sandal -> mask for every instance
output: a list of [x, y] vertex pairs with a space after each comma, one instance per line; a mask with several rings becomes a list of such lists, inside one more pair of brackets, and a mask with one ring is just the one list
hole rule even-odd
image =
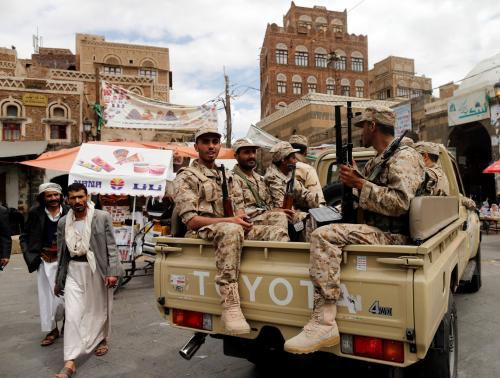
[[54, 343], [59, 336], [59, 331], [57, 328], [49, 332], [41, 342], [40, 346], [48, 346]]
[[106, 342], [106, 340], [102, 340], [98, 345], [94, 351], [94, 354], [97, 356], [102, 356], [106, 354], [109, 350], [109, 348]]
[[71, 378], [73, 374], [77, 373], [75, 372], [77, 371], [65, 366], [61, 370], [58, 374], [56, 374], [54, 378]]

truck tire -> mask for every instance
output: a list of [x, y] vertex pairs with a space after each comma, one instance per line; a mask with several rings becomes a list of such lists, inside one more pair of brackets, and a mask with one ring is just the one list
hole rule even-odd
[[476, 262], [476, 265], [472, 279], [468, 282], [463, 283], [460, 288], [460, 292], [467, 293], [475, 293], [479, 291], [482, 285], [481, 270], [481, 251], [479, 246], [476, 256], [472, 259]]
[[415, 366], [417, 368], [415, 376], [419, 377], [457, 378], [458, 350], [458, 330], [457, 311], [452, 292], [449, 293], [448, 310], [444, 316], [440, 324], [425, 358]]

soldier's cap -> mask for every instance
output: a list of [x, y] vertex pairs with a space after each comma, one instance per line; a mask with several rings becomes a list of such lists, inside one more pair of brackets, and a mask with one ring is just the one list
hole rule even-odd
[[422, 142], [417, 142], [414, 146], [414, 147], [420, 154], [425, 153], [437, 156], [439, 156], [439, 145], [435, 143], [430, 142], [426, 142], [420, 141]]
[[376, 123], [391, 127], [395, 127], [395, 115], [393, 110], [387, 107], [376, 106], [372, 106], [364, 109], [362, 113], [353, 119], [353, 125], [357, 127], [362, 127], [362, 123], [365, 121], [372, 121]]
[[294, 149], [290, 143], [284, 141], [280, 141], [280, 142], [276, 144], [270, 149], [270, 153], [272, 154], [272, 158], [273, 162], [277, 162], [282, 160], [289, 156], [291, 154], [300, 151], [299, 149]]
[[199, 137], [203, 135], [210, 134], [215, 134], [219, 136], [220, 139], [221, 135], [218, 130], [218, 129], [211, 126], [203, 126], [197, 130], [194, 137], [195, 143]]
[[241, 148], [246, 147], [257, 148], [261, 148], [257, 144], [246, 138], [243, 138], [239, 139], [234, 142], [232, 147], [235, 152], [236, 152]]
[[289, 143], [292, 144], [298, 144], [303, 146], [308, 147], [308, 140], [306, 136], [300, 135], [292, 135], [289, 139]]
[[44, 183], [39, 186], [39, 195], [45, 192], [56, 192], [60, 194], [62, 194], [62, 188], [59, 184], [50, 182], [48, 183]]

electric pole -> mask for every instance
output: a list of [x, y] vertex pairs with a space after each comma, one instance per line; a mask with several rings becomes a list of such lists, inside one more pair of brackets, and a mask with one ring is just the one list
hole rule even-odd
[[224, 69], [225, 89], [225, 100], [226, 122], [226, 147], [229, 148], [231, 147], [231, 139], [232, 130], [231, 111], [230, 98], [229, 89], [229, 78], [225, 71], [225, 67]]

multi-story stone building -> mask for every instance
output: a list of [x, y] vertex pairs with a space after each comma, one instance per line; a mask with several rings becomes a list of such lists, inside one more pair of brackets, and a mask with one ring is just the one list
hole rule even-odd
[[[29, 206], [37, 185], [43, 178], [43, 172], [23, 166], [4, 163], [11, 161], [20, 161], [34, 158], [44, 151], [79, 145], [83, 141], [96, 138], [103, 139], [170, 140], [173, 136], [157, 131], [144, 131], [139, 135], [138, 131], [116, 132], [108, 128], [97, 130], [97, 119], [93, 107], [99, 100], [99, 83], [102, 79], [121, 86], [141, 95], [168, 102], [172, 79], [169, 63], [169, 50], [165, 48], [108, 42], [101, 36], [76, 33], [76, 55], [67, 49], [55, 48], [40, 48], [28, 59], [19, 59], [15, 48], [0, 48], [0, 159], [0, 202], [7, 203], [10, 207]], [[84, 125], [91, 128], [85, 130]]]
[[283, 18], [283, 26], [268, 24], [261, 50], [260, 62], [261, 118], [266, 117], [308, 93], [319, 93], [358, 97], [368, 97], [369, 92], [368, 79], [368, 38], [364, 35], [349, 34], [348, 27], [347, 12], [330, 11], [320, 5], [309, 8], [296, 6], [292, 0], [290, 9]]
[[424, 94], [432, 94], [432, 80], [423, 76], [415, 76], [415, 67], [413, 59], [393, 56], [389, 56], [383, 60], [374, 64], [374, 68], [368, 72], [369, 78], [370, 98], [382, 100], [401, 101], [411, 98], [419, 97]]

